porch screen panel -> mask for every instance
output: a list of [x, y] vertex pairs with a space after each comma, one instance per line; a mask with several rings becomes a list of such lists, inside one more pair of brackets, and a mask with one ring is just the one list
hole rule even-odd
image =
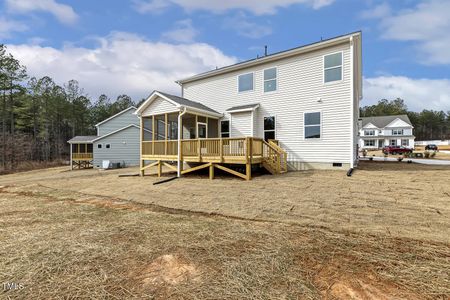
[[216, 119], [208, 118], [208, 138], [217, 138], [218, 136], [218, 120]]
[[171, 140], [177, 140], [178, 138], [178, 114], [169, 114], [168, 117], [168, 139]]
[[87, 144], [87, 153], [93, 153], [93, 144]]
[[152, 141], [152, 134], [153, 130], [152, 126], [153, 126], [152, 118], [151, 117], [149, 118], [143, 118], [144, 133], [143, 138], [144, 141]]
[[155, 139], [158, 140], [164, 140], [166, 139], [165, 124], [165, 115], [157, 115], [159, 116], [155, 116], [155, 122], [156, 126], [155, 131]]

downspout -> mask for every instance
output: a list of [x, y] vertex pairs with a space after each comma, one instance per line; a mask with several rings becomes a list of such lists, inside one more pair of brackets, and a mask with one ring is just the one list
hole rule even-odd
[[[354, 168], [354, 161], [355, 163], [354, 157], [356, 150], [355, 148], [354, 150], [355, 144], [355, 140], [354, 138], [355, 134], [354, 113], [355, 115], [354, 98], [354, 53], [353, 36], [350, 36], [350, 72], [351, 94], [351, 145], [350, 152], [351, 150], [350, 161], [350, 169]], [[358, 109], [359, 111], [359, 106]]]
[[181, 151], [182, 147], [181, 146], [182, 128], [182, 124], [181, 119], [182, 121], [182, 116], [187, 112], [186, 107], [182, 107], [183, 112], [182, 113], [180, 109], [180, 112], [178, 116], [178, 140], [177, 163], [177, 177], [181, 177]]

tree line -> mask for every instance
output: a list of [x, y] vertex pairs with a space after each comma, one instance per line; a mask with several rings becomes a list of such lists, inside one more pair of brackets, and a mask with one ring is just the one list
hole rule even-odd
[[[79, 85], [76, 80], [71, 80], [61, 86], [55, 83], [53, 79], [47, 76], [41, 78], [29, 77], [24, 66], [7, 51], [6, 46], [0, 44], [0, 115], [1, 119], [0, 164], [0, 172], [16, 169], [19, 163], [28, 161], [41, 162], [68, 159], [69, 151], [67, 140], [77, 135], [96, 135], [95, 125], [105, 119], [132, 105], [138, 106], [143, 100], [136, 104], [127, 94], [119, 95], [113, 102], [107, 95], [102, 95], [94, 100], [89, 97]], [[450, 139], [450, 112], [427, 110], [420, 112], [409, 111], [403, 99], [388, 100], [384, 99], [374, 105], [362, 107], [360, 113], [361, 117], [401, 114], [407, 114], [412, 122], [417, 140], [443, 139]]]
[[360, 116], [363, 117], [407, 114], [414, 128], [413, 132], [417, 140], [446, 140], [450, 139], [450, 110], [446, 112], [442, 111], [429, 110], [425, 109], [420, 112], [409, 111], [403, 99], [398, 98], [390, 101], [385, 99], [381, 100], [376, 104], [360, 108]]
[[47, 76], [41, 78], [29, 77], [24, 66], [8, 52], [5, 46], [0, 44], [0, 114], [1, 118], [0, 165], [0, 172], [16, 169], [21, 162], [27, 161], [44, 162], [67, 159], [69, 155], [69, 147], [66, 141], [77, 135], [96, 135], [95, 124], [111, 116], [132, 105], [139, 105], [126, 95], [119, 95], [113, 102], [107, 95], [102, 95], [94, 101], [85, 93], [76, 80], [71, 80], [60, 87], [53, 79]]

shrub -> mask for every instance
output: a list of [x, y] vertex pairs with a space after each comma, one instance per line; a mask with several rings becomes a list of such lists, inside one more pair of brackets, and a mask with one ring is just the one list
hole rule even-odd
[[430, 152], [429, 151], [425, 151], [424, 153], [424, 157], [427, 158], [431, 157], [430, 156]]
[[430, 158], [434, 158], [436, 155], [436, 151], [434, 151], [430, 154]]

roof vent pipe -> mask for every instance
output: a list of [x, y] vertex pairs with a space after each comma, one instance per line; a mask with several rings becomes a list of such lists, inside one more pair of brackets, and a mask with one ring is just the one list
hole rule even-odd
[[269, 55], [268, 54], [268, 47], [269, 46], [265, 45], [265, 56]]

